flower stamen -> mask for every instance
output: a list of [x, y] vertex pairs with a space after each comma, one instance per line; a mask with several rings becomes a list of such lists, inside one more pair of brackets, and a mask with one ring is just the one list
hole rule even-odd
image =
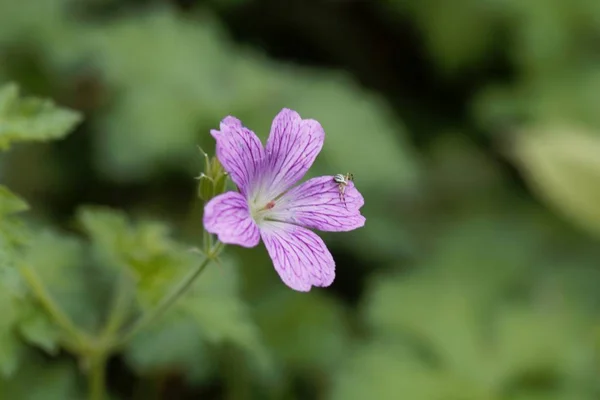
[[268, 211], [274, 208], [276, 204], [275, 201], [270, 201], [265, 204], [265, 205], [261, 207], [257, 207], [253, 209], [251, 207], [251, 214], [255, 221], [259, 221], [264, 219], [267, 214]]

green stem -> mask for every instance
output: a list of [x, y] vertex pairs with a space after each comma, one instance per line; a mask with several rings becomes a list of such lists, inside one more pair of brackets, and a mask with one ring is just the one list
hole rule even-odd
[[99, 353], [90, 357], [90, 370], [88, 374], [88, 380], [89, 384], [88, 388], [89, 392], [88, 400], [105, 400], [106, 394], [105, 378], [106, 366], [106, 357], [104, 353]]
[[67, 334], [71, 336], [74, 342], [72, 346], [76, 349], [80, 348], [90, 341], [88, 335], [81, 331], [58, 305], [50, 295], [34, 269], [24, 264], [20, 269], [23, 276], [35, 296], [42, 306], [50, 316]]
[[212, 235], [204, 229], [203, 234], [203, 249], [205, 254], [207, 254], [211, 253], [211, 250], [213, 246], [212, 239]]
[[113, 340], [113, 336], [121, 327], [124, 320], [127, 315], [128, 309], [127, 307], [130, 300], [130, 293], [127, 286], [128, 281], [126, 275], [121, 274], [116, 293], [113, 298], [113, 304], [105, 325], [100, 337], [105, 341], [109, 341]]
[[114, 346], [115, 348], [123, 346], [126, 343], [141, 330], [164, 314], [170, 307], [174, 303], [186, 292], [205, 269], [214, 257], [212, 251], [204, 260], [204, 261], [186, 275], [182, 281], [161, 301], [155, 309], [140, 318], [122, 337]]

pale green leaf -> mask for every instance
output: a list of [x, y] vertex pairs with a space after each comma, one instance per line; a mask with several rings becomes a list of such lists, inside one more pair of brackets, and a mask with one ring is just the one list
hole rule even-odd
[[554, 208], [574, 222], [596, 234], [600, 234], [600, 159], [596, 156], [600, 150], [600, 135], [574, 126], [554, 125], [556, 126], [545, 125], [523, 131], [515, 137], [514, 154], [518, 163], [531, 187]]
[[13, 84], [8, 84], [0, 88], [0, 149], [7, 149], [11, 143], [21, 141], [48, 141], [62, 138], [70, 132], [81, 120], [80, 114], [74, 111], [56, 106], [52, 101], [30, 97], [24, 98], [20, 96], [18, 87]]

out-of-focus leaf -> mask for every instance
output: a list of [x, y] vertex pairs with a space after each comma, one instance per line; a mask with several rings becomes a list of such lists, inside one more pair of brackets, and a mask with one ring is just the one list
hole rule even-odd
[[83, 395], [80, 391], [78, 384], [78, 373], [74, 365], [55, 360], [49, 361], [33, 355], [29, 355], [26, 362], [21, 366], [16, 374], [10, 378], [0, 379], [0, 392], [4, 398], [11, 399], [34, 400], [80, 400]]
[[79, 113], [63, 108], [57, 107], [52, 101], [35, 98], [22, 98], [16, 85], [8, 84], [0, 88], [0, 149], [7, 149], [11, 143], [19, 141], [45, 141], [59, 139], [68, 134], [75, 125], [82, 119]]
[[507, 50], [515, 65], [528, 72], [543, 73], [567, 68], [581, 60], [591, 51], [588, 39], [598, 33], [597, 21], [600, 16], [600, 9], [595, 2], [585, 0], [566, 3], [560, 0], [534, 0], [526, 2], [517, 0], [497, 1], [461, 0], [450, 3], [440, 0], [413, 1], [389, 0], [391, 4], [396, 6], [400, 12], [410, 15], [425, 39], [432, 57], [442, 67], [449, 71], [453, 71], [475, 67], [495, 50], [498, 43], [499, 33], [503, 31], [507, 32], [510, 45]]
[[424, 400], [433, 399], [436, 393], [435, 386], [438, 381], [436, 374], [414, 360], [408, 352], [397, 349], [386, 343], [378, 343], [374, 342], [357, 348], [351, 356], [349, 361], [344, 363], [338, 372], [333, 388], [331, 400], [348, 400], [374, 398], [383, 400], [403, 398], [408, 398], [416, 400]]
[[198, 328], [196, 321], [192, 320], [189, 315], [182, 314], [173, 310], [167, 315], [138, 334], [130, 343], [124, 351], [126, 359], [136, 372], [141, 374], [166, 373], [180, 373], [192, 381], [198, 381], [207, 377], [215, 369], [215, 360], [211, 358], [204, 338]]
[[479, 336], [477, 314], [483, 311], [472, 305], [473, 299], [467, 295], [469, 288], [439, 280], [427, 279], [415, 277], [405, 282], [387, 277], [382, 279], [376, 286], [371, 301], [368, 305], [368, 319], [371, 326], [383, 335], [407, 335], [415, 338], [445, 364], [452, 368], [461, 368], [466, 374], [482, 369], [479, 358], [484, 350], [482, 340]]
[[3, 311], [3, 316], [0, 320], [0, 374], [6, 376], [12, 375], [18, 366], [23, 353], [23, 347], [17, 335], [17, 326], [22, 315], [21, 309], [25, 296], [21, 280], [16, 267], [18, 246], [22, 245], [25, 233], [23, 225], [11, 214], [27, 209], [26, 203], [3, 186], [0, 185], [0, 307]]
[[[97, 163], [100, 169], [114, 179], [125, 180], [138, 180], [167, 167], [191, 171], [195, 167], [197, 138], [201, 128], [206, 132], [223, 117], [234, 110], [230, 101], [239, 88], [235, 86], [237, 79], [232, 73], [234, 61], [229, 50], [217, 33], [216, 25], [207, 20], [202, 24], [194, 24], [169, 9], [119, 21], [108, 28], [100, 28], [92, 38], [92, 44], [97, 50], [97, 63], [106, 76], [109, 84], [125, 89], [101, 125], [106, 131], [98, 139]], [[137, 48], [136, 55], [132, 57], [131, 48]]]
[[427, 366], [409, 351], [392, 343], [377, 340], [358, 347], [347, 362], [342, 365], [334, 382], [331, 399], [336, 400], [348, 400], [374, 398], [385, 400], [389, 399], [408, 398], [416, 400], [447, 399], [481, 400], [485, 399], [530, 400], [591, 400], [595, 398], [590, 392], [577, 387], [554, 387], [547, 390], [526, 389], [518, 388], [512, 392], [495, 387], [482, 379], [477, 380], [465, 375], [462, 370], [448, 371], [438, 367]]
[[473, 111], [480, 125], [487, 130], [503, 134], [506, 128], [519, 121], [550, 121], [547, 125], [554, 123], [563, 125], [567, 121], [577, 121], [595, 128], [600, 127], [600, 120], [596, 105], [597, 94], [600, 89], [600, 74], [596, 65], [592, 63], [583, 64], [545, 74], [536, 74], [511, 85], [491, 85], [485, 88], [475, 99], [473, 103]]
[[[406, 349], [402, 355], [396, 355], [390, 350], [389, 355], [399, 358], [389, 376], [408, 375], [394, 382], [390, 380], [385, 391], [377, 391], [377, 385], [386, 385], [373, 377], [368, 380], [359, 378], [367, 372], [345, 372], [340, 379], [355, 380], [355, 391], [372, 390], [377, 398], [393, 393], [413, 398], [454, 398], [459, 395], [467, 399], [494, 398], [509, 393], [508, 399], [521, 398], [526, 394], [542, 399], [554, 399], [554, 394], [559, 393], [569, 398], [593, 399], [593, 375], [584, 372], [594, 368], [591, 345], [591, 318], [581, 313], [577, 301], [567, 298], [568, 292], [550, 292], [551, 297], [534, 295], [525, 270], [518, 280], [495, 280], [486, 276], [496, 269], [518, 265], [518, 257], [531, 263], [534, 258], [498, 243], [482, 248], [475, 238], [482, 236], [471, 224], [472, 235], [468, 230], [455, 231], [453, 240], [445, 239], [431, 257], [429, 268], [425, 268], [409, 277], [385, 275], [373, 283], [367, 303], [366, 317], [373, 334], [372, 343], [382, 342], [391, 349], [398, 345]], [[471, 248], [475, 255], [470, 259], [456, 250]], [[408, 371], [403, 371], [398, 361], [415, 363]], [[496, 246], [512, 256], [499, 257], [493, 250]], [[353, 387], [342, 389], [340, 383], [339, 393], [353, 393]], [[522, 294], [514, 290], [516, 282], [520, 282]], [[404, 379], [410, 383], [419, 382], [416, 387], [404, 385]], [[477, 249], [487, 253], [488, 257], [477, 255]], [[424, 395], [419, 391], [436, 390]], [[561, 382], [558, 387], [551, 386], [557, 381]], [[546, 380], [535, 383], [537, 378]], [[423, 374], [429, 381], [423, 381]]]
[[[538, 309], [526, 308], [507, 307], [499, 311], [495, 324], [496, 333], [495, 338], [495, 349], [498, 355], [496, 359], [497, 366], [505, 377], [509, 379], [520, 374], [529, 374], [533, 371], [547, 372], [551, 374], [563, 371], [567, 373], [574, 367], [578, 374], [586, 371], [577, 371], [582, 365], [586, 365], [592, 358], [586, 345], [586, 340], [573, 340], [585, 329], [576, 309], [569, 307], [558, 307], [554, 306], [545, 310], [543, 304]], [[550, 299], [558, 302], [562, 299]]]
[[182, 312], [187, 312], [196, 321], [206, 340], [213, 343], [224, 342], [231, 342], [251, 351], [261, 349], [262, 344], [259, 338], [259, 332], [250, 317], [249, 311], [239, 296], [239, 288], [237, 267], [231, 259], [225, 259], [221, 265], [211, 264], [199, 279], [197, 283], [181, 301], [179, 305]]
[[0, 321], [0, 374], [6, 376], [10, 376], [15, 372], [19, 365], [24, 349], [16, 334], [16, 326], [19, 320], [19, 295], [15, 292], [13, 288], [8, 287], [4, 284], [0, 284], [0, 305], [3, 311], [3, 317]]
[[217, 366], [215, 349], [224, 344], [230, 344], [239, 348], [249, 357], [245, 360], [238, 360], [239, 363], [246, 363], [253, 372], [259, 376], [266, 376], [271, 373], [268, 355], [260, 337], [260, 333], [251, 318], [249, 311], [239, 296], [236, 279], [236, 269], [228, 259], [221, 266], [209, 265], [187, 294], [182, 297], [164, 317], [145, 332], [134, 338], [126, 350], [126, 354], [130, 363], [139, 371], [151, 372], [175, 370], [184, 373], [189, 379], [196, 380], [203, 378]]
[[26, 234], [25, 229], [21, 221], [11, 215], [25, 210], [29, 207], [26, 202], [14, 194], [4, 186], [0, 185], [0, 270], [9, 266], [14, 265], [14, 252], [16, 247], [23, 243]]
[[424, 37], [435, 61], [443, 68], [451, 72], [470, 66], [482, 60], [488, 53], [494, 43], [495, 32], [498, 28], [503, 14], [506, 10], [506, 6], [503, 2], [470, 0], [461, 0], [450, 3], [443, 0], [411, 1], [393, 0], [389, 2], [397, 6], [400, 11], [411, 15]]
[[[114, 277], [108, 275], [104, 269], [93, 263], [93, 259], [82, 241], [74, 237], [60, 234], [46, 229], [32, 236], [33, 245], [29, 246], [24, 258], [23, 262], [45, 286], [49, 294], [74, 322], [78, 326], [91, 332], [97, 331], [102, 324], [110, 299]], [[37, 342], [45, 347], [52, 348], [46, 343], [41, 343], [32, 330], [44, 328], [47, 324], [41, 319], [35, 328], [26, 324], [24, 328], [29, 339]], [[47, 331], [47, 339], [51, 337], [53, 331]]]
[[35, 304], [31, 302], [25, 303], [20, 311], [19, 332], [26, 341], [41, 348], [48, 353], [55, 355], [58, 351], [58, 345], [62, 335], [59, 329], [39, 304]]
[[[237, 273], [231, 262], [223, 262], [224, 269], [211, 263], [189, 290], [160, 321], [147, 331], [135, 337], [126, 351], [128, 358], [134, 367], [140, 371], [181, 370], [191, 379], [201, 379], [216, 363], [205, 350], [206, 345], [232, 344], [245, 351], [251, 361], [265, 370], [268, 362], [264, 347], [260, 339], [260, 335], [238, 293]], [[138, 297], [143, 312], [149, 311], [162, 299], [175, 288], [185, 276], [203, 261], [188, 248], [170, 238], [168, 228], [160, 223], [142, 222], [134, 224], [122, 213], [98, 207], [88, 207], [80, 211], [79, 220], [91, 239], [94, 249], [100, 260], [107, 260], [111, 265], [121, 267], [122, 271], [132, 273], [136, 280]]]
[[[76, 45], [67, 39], [71, 64], [90, 60], [115, 93], [114, 101], [98, 121], [102, 133], [95, 136], [96, 166], [113, 180], [131, 181], [142, 180], [168, 168], [192, 172], [196, 169], [195, 145], [199, 142], [215, 143], [208, 133], [227, 115], [235, 115], [264, 138], [276, 112], [285, 107], [297, 108], [305, 117], [319, 119], [327, 133], [327, 141], [318, 165], [321, 173], [353, 171], [363, 182], [390, 187], [402, 186], [414, 180], [416, 172], [414, 156], [401, 133], [405, 129], [394, 120], [384, 102], [347, 79], [340, 79], [334, 74], [322, 74], [316, 71], [284, 67], [245, 49], [234, 48], [208, 13], [202, 14], [202, 23], [183, 18], [171, 9], [161, 9], [120, 19], [99, 28], [74, 23], [65, 9], [57, 6], [52, 14], [62, 16], [53, 24], [70, 27], [69, 37], [76, 37], [85, 45]], [[64, 52], [59, 48], [52, 47], [51, 54]], [[33, 15], [27, 25], [35, 26]], [[44, 42], [43, 48], [51, 46]]]
[[516, 159], [531, 187], [554, 207], [576, 223], [596, 234], [600, 233], [600, 162], [596, 154], [600, 151], [600, 137], [593, 132], [573, 127], [556, 125], [558, 126], [541, 126], [522, 132], [515, 138], [514, 151]]
[[[581, 306], [584, 294], [567, 288], [570, 284], [562, 285], [563, 274], [555, 275], [560, 282], [552, 283], [554, 258], [560, 253], [553, 244], [560, 224], [553, 224], [549, 215], [520, 205], [505, 215], [497, 210], [478, 215], [471, 212], [437, 232], [435, 239], [415, 273], [408, 275], [384, 274], [374, 281], [367, 293], [364, 313], [371, 335], [367, 343], [352, 356], [338, 379], [334, 392], [339, 397], [356, 398], [351, 394], [372, 391], [372, 397], [403, 396], [411, 398], [464, 398], [469, 399], [496, 398], [517, 399], [594, 398], [594, 367], [592, 344], [592, 315]], [[374, 364], [366, 365], [370, 356], [380, 359], [382, 353], [379, 349], [387, 349], [381, 372]], [[545, 272], [543, 280], [534, 274], [542, 265]], [[384, 379], [389, 375], [398, 379]], [[568, 261], [575, 262], [572, 254]]]
[[17, 196], [12, 193], [9, 189], [4, 186], [0, 185], [0, 217], [10, 214], [16, 213], [22, 211], [27, 210], [28, 206], [26, 202]]
[[310, 369], [317, 367], [322, 371], [327, 371], [336, 367], [349, 348], [351, 340], [349, 330], [348, 322], [342, 305], [332, 298], [317, 294], [306, 296], [283, 288], [263, 297], [256, 308], [256, 312], [259, 325], [265, 336], [265, 341], [274, 352], [280, 363], [300, 370], [315, 372]]
[[[100, 168], [116, 179], [137, 180], [162, 166], [190, 169], [195, 161], [194, 146], [200, 134], [208, 138], [208, 129], [217, 127], [219, 121], [227, 115], [235, 115], [264, 138], [275, 114], [283, 107], [295, 107], [304, 117], [318, 119], [328, 132], [321, 166], [327, 165], [337, 171], [354, 170], [365, 181], [393, 186], [407, 183], [416, 177], [414, 161], [407, 143], [397, 137], [403, 127], [393, 121], [382, 101], [366, 93], [348, 80], [340, 80], [334, 75], [325, 75], [288, 68], [280, 68], [250, 52], [234, 53], [229, 43], [220, 36], [217, 24], [194, 25], [169, 12], [150, 14], [121, 22], [99, 32], [93, 44], [98, 48], [98, 62], [111, 84], [132, 89], [124, 91], [104, 122], [107, 133], [98, 138], [98, 161]], [[131, 57], [130, 48], [139, 48], [135, 57]], [[145, 46], [150, 39], [154, 46]], [[175, 159], [179, 165], [170, 165]], [[390, 146], [395, 139], [399, 143]]]
[[27, 353], [23, 340], [38, 347], [51, 354], [56, 353], [61, 334], [57, 327], [49, 319], [45, 312], [27, 290], [15, 265], [0, 265], [0, 306], [3, 311], [3, 317], [0, 321], [0, 374], [10, 380], [16, 370], [20, 368], [23, 359]]
[[142, 221], [134, 225], [123, 212], [99, 207], [87, 207], [79, 209], [78, 220], [89, 237], [96, 257], [106, 267], [111, 267], [124, 273], [131, 274], [136, 282], [138, 298], [144, 308], [155, 306], [168, 291], [197, 261], [187, 248], [177, 243], [169, 237], [169, 230], [165, 225], [155, 222]]

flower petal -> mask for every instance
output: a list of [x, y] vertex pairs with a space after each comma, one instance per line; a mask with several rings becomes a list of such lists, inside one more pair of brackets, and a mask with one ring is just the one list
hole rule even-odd
[[254, 247], [259, 243], [260, 239], [259, 229], [250, 215], [246, 199], [240, 193], [234, 192], [227, 192], [210, 200], [205, 206], [203, 219], [204, 227], [210, 233], [217, 234], [219, 240], [224, 243], [239, 245], [245, 247]]
[[241, 121], [236, 118], [229, 116], [222, 120], [220, 124], [220, 130], [210, 130], [217, 143], [216, 148], [216, 153], [217, 157], [236, 185], [242, 194], [247, 194], [248, 188], [257, 177], [265, 157], [264, 149], [260, 140], [253, 132], [242, 125]]
[[266, 153], [268, 158], [267, 167], [270, 172], [270, 190], [275, 196], [280, 194], [292, 186], [305, 175], [323, 146], [325, 133], [319, 122], [311, 119], [303, 120], [297, 112], [289, 109], [283, 109], [273, 120], [271, 131], [266, 146]]
[[365, 226], [365, 217], [361, 215], [360, 209], [364, 204], [364, 199], [351, 180], [345, 188], [343, 196], [340, 196], [339, 185], [333, 180], [333, 176], [321, 176], [307, 181], [289, 191], [277, 202], [269, 217], [274, 219], [324, 231], [349, 231]]
[[261, 225], [261, 235], [275, 268], [283, 282], [292, 289], [299, 291], [309, 291], [312, 286], [325, 287], [331, 285], [335, 276], [335, 263], [323, 240], [313, 232], [298, 226], [272, 221]]

